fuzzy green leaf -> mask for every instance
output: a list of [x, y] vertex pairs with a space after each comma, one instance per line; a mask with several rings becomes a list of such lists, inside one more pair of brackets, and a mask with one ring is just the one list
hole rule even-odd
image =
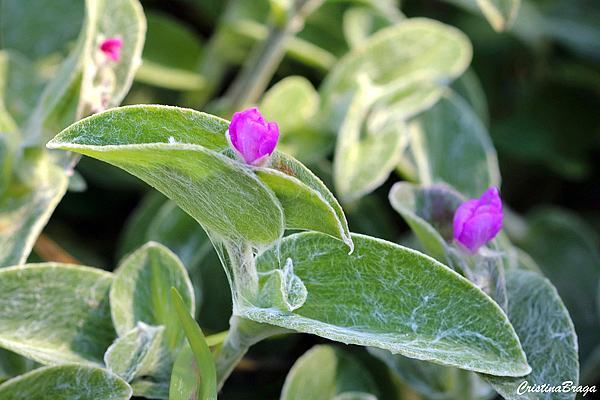
[[433, 108], [421, 114], [409, 124], [409, 128], [411, 140], [410, 149], [415, 161], [418, 174], [418, 180], [421, 184], [428, 185], [436, 183], [447, 183], [469, 198], [476, 198], [492, 186], [500, 187], [500, 174], [496, 152], [486, 128], [481, 121], [478, 116], [464, 100], [452, 92], [447, 92]]
[[530, 371], [518, 339], [505, 314], [487, 295], [453, 271], [429, 257], [410, 249], [391, 243], [360, 235], [353, 235], [355, 250], [350, 256], [343, 245], [327, 236], [319, 233], [303, 233], [286, 237], [277, 251], [274, 247], [257, 257], [257, 268], [260, 273], [279, 268], [279, 260], [291, 259], [295, 275], [301, 279], [307, 290], [307, 299], [301, 307], [291, 312], [253, 307], [239, 308], [240, 316], [298, 331], [311, 333], [342, 342], [378, 347], [410, 357], [497, 375], [520, 376]]
[[[333, 196], [317, 178], [299, 162], [283, 153], [275, 152], [271, 159], [270, 167], [252, 168], [237, 161], [227, 145], [226, 133], [229, 123], [219, 118], [191, 110], [161, 106], [133, 106], [113, 109], [86, 119], [69, 127], [50, 142], [47, 147], [67, 149], [86, 154], [118, 166], [146, 181], [171, 198], [204, 227], [217, 235], [258, 245], [271, 243], [282, 236], [286, 220], [289, 228], [321, 230], [351, 244], [344, 214]], [[327, 214], [322, 221], [316, 220], [312, 214], [320, 216]]]
[[0, 385], [0, 397], [4, 400], [40, 399], [65, 400], [96, 400], [100, 399], [107, 400], [126, 400], [131, 398], [132, 390], [130, 386], [116, 375], [103, 369], [89, 365], [75, 364], [65, 364], [40, 368], [10, 380]]
[[353, 50], [338, 63], [324, 81], [320, 91], [323, 104], [321, 117], [331, 125], [327, 129], [338, 133], [334, 164], [334, 178], [337, 189], [342, 199], [354, 200], [378, 187], [389, 175], [399, 160], [408, 138], [403, 127], [403, 121], [432, 106], [443, 93], [443, 87], [462, 74], [470, 62], [472, 50], [469, 40], [460, 32], [448, 26], [432, 20], [415, 18], [407, 20], [379, 31]]
[[[146, 22], [141, 6], [137, 0], [86, 0], [86, 13], [84, 23], [75, 46], [56, 74], [46, 87], [36, 108], [32, 114], [26, 129], [26, 144], [36, 145], [47, 141], [50, 137], [90, 111], [117, 106], [129, 90], [135, 71], [140, 64], [146, 26]], [[103, 61], [104, 55], [99, 48], [104, 39], [118, 36], [123, 42], [119, 62], [112, 63]]]
[[139, 321], [135, 328], [118, 338], [109, 348], [104, 356], [104, 360], [108, 370], [118, 375], [132, 386], [135, 396], [168, 399], [170, 375], [174, 360], [165, 345], [165, 326], [153, 326], [147, 325]]
[[103, 355], [116, 336], [110, 317], [108, 293], [114, 276], [110, 273], [87, 267], [64, 264], [46, 263], [7, 268], [0, 270], [0, 280], [2, 287], [0, 294], [0, 346], [44, 364], [71, 362], [87, 362], [102, 363]]
[[153, 242], [149, 242], [138, 250], [122, 261], [115, 275], [115, 279], [110, 291], [111, 312], [116, 331], [120, 336], [135, 328], [138, 322], [156, 326], [161, 325], [165, 326], [166, 345], [172, 352], [183, 344], [184, 337], [179, 324], [170, 292], [172, 286], [178, 288], [184, 297], [186, 306], [194, 310], [195, 306], [193, 288], [185, 269], [177, 257], [169, 250], [162, 245]]
[[526, 380], [528, 386], [545, 384], [551, 387], [561, 387], [563, 382], [570, 381], [577, 387], [579, 379], [579, 370], [577, 337], [569, 315], [556, 290], [548, 280], [532, 271], [513, 270], [507, 273], [506, 280], [508, 295], [510, 300], [508, 304], [508, 316], [516, 331], [528, 356], [528, 361], [532, 368], [532, 372], [524, 378], [511, 378], [485, 375], [484, 377], [506, 400], [563, 400], [574, 399], [576, 394], [572, 391], [562, 392], [539, 392], [517, 391]]
[[[24, 263], [31, 252], [37, 238], [66, 191], [68, 183], [68, 178], [61, 169], [55, 166], [45, 157], [40, 160], [31, 162], [32, 174], [27, 185], [20, 183], [13, 178], [6, 188], [0, 194], [0, 268]], [[29, 156], [22, 162], [29, 163]]]

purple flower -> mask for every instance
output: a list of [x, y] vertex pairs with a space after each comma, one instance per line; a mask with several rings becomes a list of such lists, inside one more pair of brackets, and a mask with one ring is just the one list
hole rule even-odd
[[116, 37], [114, 38], [110, 38], [105, 40], [100, 46], [100, 50], [115, 61], [119, 61], [120, 56], [120, 52], [123, 45], [122, 39]]
[[479, 248], [495, 237], [502, 227], [502, 219], [504, 215], [502, 212], [502, 202], [500, 198], [498, 189], [495, 187], [491, 187], [478, 199], [472, 199], [465, 202], [459, 206], [454, 215], [453, 227], [455, 240], [462, 245], [461, 247], [470, 253], [475, 255]]
[[277, 143], [279, 136], [279, 129], [276, 122], [267, 122], [265, 118], [261, 115], [257, 108], [250, 108], [250, 109], [240, 112], [234, 114], [229, 127], [229, 136], [232, 144], [242, 158], [249, 164], [256, 166], [262, 165], [273, 151]]

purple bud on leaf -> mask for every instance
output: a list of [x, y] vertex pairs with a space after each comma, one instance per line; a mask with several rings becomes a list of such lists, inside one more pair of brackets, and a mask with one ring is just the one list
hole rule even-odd
[[502, 202], [500, 198], [498, 189], [495, 187], [491, 187], [478, 199], [472, 199], [465, 202], [459, 206], [455, 213], [453, 222], [454, 238], [460, 244], [462, 248], [474, 255], [479, 248], [494, 238], [502, 227], [502, 219], [504, 215], [502, 212]]
[[279, 138], [279, 129], [276, 122], [267, 122], [265, 118], [261, 115], [257, 108], [251, 108], [244, 111], [235, 113], [232, 118], [229, 128], [229, 137], [232, 145], [243, 159], [249, 164], [256, 166], [262, 165], [274, 150]]
[[110, 38], [105, 40], [100, 46], [100, 50], [106, 54], [109, 57], [115, 61], [119, 61], [120, 56], [120, 52], [123, 45], [122, 39], [116, 37], [114, 38]]

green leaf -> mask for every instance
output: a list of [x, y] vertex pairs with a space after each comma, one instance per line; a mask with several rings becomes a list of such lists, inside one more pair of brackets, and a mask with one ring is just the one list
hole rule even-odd
[[231, 312], [231, 292], [225, 273], [212, 244], [201, 226], [189, 215], [182, 210], [174, 203], [157, 192], [151, 192], [142, 202], [131, 217], [124, 230], [124, 234], [121, 239], [120, 254], [127, 254], [148, 241], [155, 241], [165, 245], [178, 256], [187, 269], [194, 287], [198, 320], [202, 322], [203, 328], [216, 332], [228, 329]]
[[61, 133], [48, 144], [48, 148], [61, 148], [71, 150], [94, 157], [120, 167], [150, 184], [172, 199], [203, 226], [223, 236], [241, 239], [258, 244], [266, 244], [278, 239], [282, 235], [284, 226], [283, 212], [275, 195], [250, 169], [220, 153], [227, 148], [225, 133], [228, 128], [228, 121], [191, 110], [161, 106], [132, 106], [113, 109], [93, 116], [73, 125]]
[[120, 337], [136, 327], [139, 322], [155, 326], [162, 325], [166, 327], [165, 331], [166, 347], [173, 352], [183, 344], [184, 337], [177, 319], [170, 291], [171, 286], [177, 287], [184, 297], [186, 306], [194, 310], [195, 306], [193, 288], [185, 269], [177, 257], [164, 246], [154, 242], [149, 242], [121, 262], [115, 275], [115, 279], [110, 291], [111, 314], [117, 332]]
[[[50, 137], [90, 111], [114, 107], [119, 104], [129, 89], [135, 72], [140, 63], [146, 24], [141, 6], [137, 0], [87, 0], [85, 20], [76, 45], [55, 76], [46, 87], [36, 108], [29, 121], [26, 133], [27, 145], [37, 145], [47, 141]], [[120, 37], [123, 41], [120, 60], [113, 64], [105, 62], [105, 56], [98, 48], [105, 38]]]
[[464, 34], [448, 26], [435, 21], [417, 18], [408, 20], [381, 30], [353, 50], [334, 67], [322, 85], [320, 91], [323, 102], [321, 119], [330, 123], [327, 129], [338, 133], [334, 162], [334, 179], [337, 191], [343, 200], [354, 200], [373, 190], [384, 182], [399, 161], [408, 139], [403, 122], [410, 117], [432, 106], [443, 93], [443, 87], [464, 72], [470, 62], [472, 50], [470, 43]]
[[441, 185], [424, 186], [412, 184], [407, 182], [397, 182], [390, 191], [389, 199], [392, 206], [404, 219], [422, 243], [427, 254], [442, 262], [447, 262], [447, 243], [453, 239], [452, 223], [454, 214], [459, 205], [467, 200], [451, 188]]
[[[596, 232], [587, 222], [575, 213], [564, 209], [547, 207], [538, 209], [529, 215], [525, 231], [520, 234], [512, 234], [513, 241], [536, 261], [542, 271], [556, 287], [572, 318], [578, 338], [579, 352], [582, 357], [591, 353], [600, 340], [600, 311], [597, 307], [596, 299], [600, 274], [599, 240]], [[576, 266], [571, 269], [565, 266]]]
[[576, 334], [568, 312], [555, 289], [548, 280], [534, 272], [519, 270], [507, 271], [506, 279], [508, 295], [510, 300], [508, 306], [508, 316], [520, 339], [524, 350], [528, 356], [528, 361], [532, 368], [531, 373], [523, 378], [498, 377], [487, 375], [483, 377], [507, 400], [528, 399], [526, 400], [574, 399], [576, 394], [572, 391], [551, 393], [547, 392], [542, 393], [518, 391], [522, 386], [545, 385], [552, 387], [562, 387], [564, 382], [570, 381], [577, 387], [579, 379], [578, 347]]
[[351, 245], [345, 217], [337, 201], [319, 179], [295, 159], [276, 151], [271, 157], [270, 167], [252, 168], [235, 160], [226, 140], [228, 121], [196, 111], [164, 106], [132, 106], [114, 109], [93, 116], [71, 126], [47, 144], [49, 148], [62, 148], [86, 154], [118, 166], [147, 182], [171, 198], [205, 228], [225, 238], [245, 241], [254, 245], [267, 244], [279, 239], [283, 235], [284, 224], [291, 229], [320, 229]]
[[433, 259], [415, 251], [392, 243], [360, 235], [352, 235], [356, 250], [350, 255], [338, 241], [320, 233], [302, 233], [284, 238], [279, 249], [272, 248], [257, 257], [257, 268], [260, 274], [278, 268], [279, 260], [292, 259], [294, 271], [306, 287], [308, 295], [303, 306], [291, 312], [249, 307], [237, 309], [241, 317], [303, 332], [313, 333], [336, 341], [382, 348], [414, 358], [434, 361], [442, 364], [499, 375], [520, 376], [530, 372], [516, 334], [501, 309], [485, 294], [465, 279]]
[[203, 334], [193, 317], [190, 314], [183, 300], [175, 288], [172, 286], [171, 291], [175, 305], [176, 310], [184, 330], [198, 367], [199, 375], [201, 379], [199, 386], [199, 399], [213, 400], [217, 400], [217, 378], [215, 365], [213, 357]]
[[[334, 180], [336, 188], [341, 198], [346, 201], [355, 200], [372, 191], [383, 183], [400, 160], [402, 153], [408, 144], [408, 137], [403, 118], [403, 111], [396, 108], [392, 111], [384, 108], [383, 111], [370, 109], [377, 98], [389, 96], [383, 92], [398, 90], [391, 85], [384, 87], [374, 87], [363, 74], [360, 80], [361, 84], [349, 108], [345, 119], [339, 131], [334, 158]], [[403, 85], [400, 91], [412, 92]], [[434, 89], [434, 96], [437, 101]]]
[[40, 368], [10, 380], [0, 385], [0, 397], [5, 400], [38, 399], [69, 400], [75, 399], [84, 400], [126, 400], [131, 398], [133, 389], [116, 375], [100, 368], [88, 365], [74, 364], [65, 364]]
[[66, 51], [65, 45], [74, 40], [80, 31], [84, 14], [85, 3], [80, 0], [3, 0], [0, 4], [0, 13], [3, 17], [0, 24], [0, 33], [3, 48], [16, 50], [31, 60], [35, 60], [53, 53]]
[[14, 179], [0, 194], [0, 268], [24, 263], [31, 252], [37, 238], [66, 191], [68, 183], [68, 178], [61, 169], [55, 166], [46, 157], [39, 160], [31, 160], [26, 155], [23, 163], [31, 164], [33, 170], [29, 176], [29, 181], [27, 185], [19, 183]]
[[447, 92], [434, 107], [418, 116], [409, 124], [409, 128], [411, 140], [410, 149], [415, 159], [419, 183], [426, 185], [445, 182], [451, 185], [468, 198], [475, 198], [479, 196], [492, 186], [500, 187], [500, 174], [496, 152], [490, 138], [486, 128], [476, 114], [464, 100], [452, 92]]
[[[360, 6], [350, 8], [343, 14], [343, 28], [344, 36], [351, 49], [359, 46], [367, 40], [369, 36], [378, 30], [392, 24], [392, 22], [398, 22], [404, 19], [401, 15], [398, 8], [392, 4], [386, 4], [387, 8], [386, 12], [379, 11], [379, 12], [373, 10], [368, 7]], [[377, 3], [373, 1], [375, 8]], [[396, 19], [396, 21], [391, 20]]]
[[302, 164], [284, 153], [275, 152], [271, 157], [271, 168], [256, 168], [256, 175], [271, 188], [277, 197], [284, 211], [286, 229], [305, 229], [317, 231], [328, 234], [345, 242], [352, 251], [353, 246], [345, 216], [341, 207], [335, 198], [319, 178]]
[[115, 337], [114, 329], [111, 322], [108, 301], [108, 293], [113, 277], [111, 273], [87, 267], [54, 263], [47, 263], [5, 268], [0, 271], [0, 280], [2, 287], [0, 294], [0, 346], [44, 364], [49, 364], [69, 362], [102, 363], [103, 354]]
[[[168, 399], [170, 375], [174, 360], [172, 355], [164, 346], [166, 339], [164, 326], [153, 326], [147, 325], [139, 321], [135, 328], [118, 338], [109, 348], [105, 354], [104, 360], [108, 370], [118, 375], [132, 386], [135, 395], [156, 398]], [[151, 390], [153, 396], [148, 396]]]
[[[344, 117], [348, 103], [357, 89], [358, 76], [365, 75], [375, 85], [383, 86], [391, 82], [406, 82], [407, 87], [410, 82], [434, 83], [443, 83], [448, 82], [462, 74], [471, 61], [472, 49], [468, 38], [461, 32], [449, 26], [436, 21], [422, 18], [413, 18], [379, 31], [361, 46], [354, 49], [335, 65], [319, 89], [326, 113], [333, 113], [332, 119], [325, 118], [333, 124], [332, 130], [336, 131]], [[417, 90], [413, 95], [419, 97], [424, 94]], [[430, 88], [425, 84], [424, 91], [429, 92]]]
[[[378, 393], [374, 380], [367, 371], [354, 357], [338, 348], [328, 345], [320, 345], [312, 348], [296, 361], [286, 378], [282, 391], [281, 400], [299, 400], [303, 399], [330, 400], [348, 392], [357, 392], [368, 393], [372, 396]], [[354, 397], [342, 397], [347, 400]]]
[[419, 360], [412, 359], [399, 355], [395, 355], [385, 350], [374, 348], [368, 348], [369, 353], [383, 361], [389, 367], [391, 371], [414, 390], [430, 400], [463, 400], [467, 398], [473, 400], [488, 400], [495, 391], [487, 384], [476, 374], [472, 372]]
[[[508, 254], [516, 251], [509, 241], [499, 243], [499, 239], [494, 239], [479, 251], [477, 257], [471, 257], [466, 255], [453, 244], [453, 222], [454, 214], [459, 205], [466, 200], [460, 193], [443, 185], [433, 185], [429, 186], [417, 185], [404, 182], [395, 183], [390, 192], [389, 198], [392, 205], [404, 218], [423, 245], [427, 253], [441, 262], [446, 264], [463, 275], [476, 285], [481, 288], [505, 310], [507, 302], [506, 291], [504, 279], [504, 261], [501, 254], [508, 259]], [[490, 252], [489, 248], [495, 251]]]
[[501, 32], [510, 29], [516, 18], [520, 7], [520, 0], [477, 0], [477, 3], [490, 24], [496, 31]]
[[169, 395], [169, 400], [199, 400], [200, 384], [202, 381], [194, 355], [189, 344], [185, 344], [180, 350], [175, 360], [171, 377], [171, 381]]

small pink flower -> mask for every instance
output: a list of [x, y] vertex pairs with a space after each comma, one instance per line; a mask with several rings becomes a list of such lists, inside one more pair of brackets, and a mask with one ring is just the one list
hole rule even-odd
[[459, 206], [454, 215], [453, 226], [455, 240], [465, 249], [471, 254], [475, 254], [479, 248], [494, 238], [502, 227], [502, 219], [504, 215], [502, 212], [502, 202], [500, 198], [498, 189], [495, 187], [491, 187], [478, 199], [472, 199], [465, 202]]
[[120, 52], [123, 45], [122, 39], [116, 37], [114, 38], [110, 38], [105, 40], [100, 46], [100, 50], [115, 61], [119, 61], [120, 56]]
[[249, 164], [256, 166], [262, 165], [274, 150], [279, 137], [279, 129], [276, 122], [267, 122], [256, 107], [244, 111], [235, 113], [232, 118], [229, 128], [229, 136], [232, 144], [242, 158]]

